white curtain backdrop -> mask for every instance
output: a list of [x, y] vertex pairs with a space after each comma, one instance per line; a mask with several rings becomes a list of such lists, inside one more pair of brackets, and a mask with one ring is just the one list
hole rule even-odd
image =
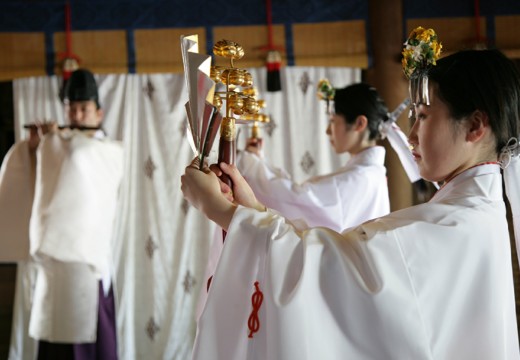
[[[104, 129], [110, 137], [123, 141], [125, 150], [125, 175], [121, 188], [120, 204], [116, 226], [114, 269], [117, 298], [117, 313], [120, 359], [189, 359], [196, 328], [194, 317], [196, 302], [201, 287], [205, 286], [204, 271], [214, 226], [184, 201], [180, 188], [180, 177], [193, 155], [186, 139], [186, 119], [184, 108], [187, 98], [183, 74], [97, 75], [102, 107], [105, 112]], [[265, 155], [274, 165], [284, 168], [298, 180], [330, 171], [346, 161], [333, 153], [325, 132], [327, 121], [324, 101], [318, 101], [316, 87], [320, 79], [328, 78], [335, 87], [342, 87], [361, 80], [360, 69], [334, 68], [289, 67], [281, 70], [282, 92], [266, 93], [266, 69], [250, 69], [261, 99], [266, 101], [267, 106], [264, 112], [271, 116], [272, 122], [263, 129]], [[60, 124], [65, 123], [62, 106], [57, 97], [61, 79], [55, 77], [22, 78], [13, 82], [16, 132], [17, 141], [27, 137], [22, 125], [39, 120], [56, 120]], [[22, 347], [23, 322], [15, 318], [14, 346]], [[242, 148], [250, 129], [243, 125], [239, 132], [238, 148]], [[17, 293], [19, 301], [23, 301], [24, 293], [19, 279]], [[17, 311], [26, 311], [27, 307], [19, 306]], [[215, 149], [211, 158], [217, 157]]]

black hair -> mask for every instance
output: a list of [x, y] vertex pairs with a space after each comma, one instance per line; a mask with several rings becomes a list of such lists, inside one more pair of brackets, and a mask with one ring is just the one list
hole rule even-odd
[[348, 124], [354, 124], [357, 117], [363, 114], [368, 120], [369, 140], [379, 139], [380, 133], [380, 125], [382, 121], [388, 120], [388, 108], [374, 87], [364, 83], [359, 83], [335, 90], [334, 101], [334, 109], [336, 114], [343, 115]]
[[477, 110], [487, 114], [491, 128], [495, 136], [496, 142], [496, 152], [499, 153], [511, 137], [517, 137], [520, 133], [520, 74], [514, 63], [498, 50], [465, 50], [438, 60], [437, 65], [432, 67], [428, 73], [429, 79], [437, 84], [436, 93], [439, 97], [448, 107], [451, 115], [456, 121], [460, 121]]

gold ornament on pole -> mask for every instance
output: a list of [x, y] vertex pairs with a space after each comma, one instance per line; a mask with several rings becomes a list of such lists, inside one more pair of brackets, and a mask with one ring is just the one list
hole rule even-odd
[[[259, 112], [260, 110], [265, 108], [266, 104], [265, 100], [257, 99], [255, 104], [254, 104], [256, 111], [255, 113], [249, 113], [245, 114], [240, 118], [238, 122], [242, 124], [250, 125], [251, 129], [250, 138], [255, 139], [254, 146], [261, 147], [263, 140], [261, 134], [261, 127], [266, 126], [270, 121], [270, 117], [267, 115]], [[255, 98], [257, 97], [257, 91], [255, 87], [251, 87], [244, 90], [244, 94], [250, 97]], [[254, 144], [251, 143], [247, 146], [251, 146]], [[248, 107], [247, 103], [245, 106]]]
[[[257, 113], [259, 109], [258, 102], [250, 92], [253, 82], [252, 75], [246, 70], [235, 67], [234, 61], [239, 60], [244, 56], [244, 51], [241, 45], [229, 40], [221, 40], [214, 44], [213, 48], [213, 52], [215, 56], [223, 58], [229, 63], [224, 66], [219, 66], [215, 65], [211, 67], [210, 76], [213, 81], [217, 84], [222, 84], [224, 89], [220, 91], [216, 89], [213, 100], [213, 105], [220, 109], [225, 104], [224, 115], [221, 123], [218, 162], [224, 162], [230, 164], [235, 163], [236, 151], [236, 123], [239, 119], [251, 116]], [[231, 186], [231, 180], [224, 174], [221, 180]]]

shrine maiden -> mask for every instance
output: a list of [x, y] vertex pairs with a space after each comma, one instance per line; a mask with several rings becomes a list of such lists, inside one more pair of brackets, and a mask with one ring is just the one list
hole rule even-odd
[[386, 170], [384, 166], [385, 150], [382, 146], [376, 145], [376, 140], [381, 137], [380, 130], [384, 122], [388, 120], [388, 110], [384, 102], [375, 89], [364, 83], [359, 83], [335, 90], [333, 105], [334, 111], [330, 114], [327, 132], [331, 144], [337, 154], [347, 153], [351, 155], [346, 165], [331, 174], [313, 177], [300, 184], [294, 182], [283, 170], [273, 168], [261, 156], [260, 142], [257, 147], [254, 138], [250, 139], [248, 149], [238, 156], [237, 167], [253, 190], [257, 199], [269, 208], [277, 210], [286, 218], [292, 220], [303, 220], [309, 227], [324, 226], [340, 231], [373, 218], [385, 215], [390, 212]]
[[[508, 229], [502, 193], [502, 177], [499, 162], [505, 169], [506, 185], [518, 193], [520, 170], [517, 138], [520, 132], [520, 76], [514, 64], [498, 51], [490, 50], [457, 52], [440, 60], [421, 78], [422, 92], [412, 94], [415, 105], [415, 122], [410, 134], [410, 143], [422, 176], [426, 179], [444, 183], [430, 202], [389, 214], [342, 233], [322, 227], [299, 231], [285, 218], [265, 209], [233, 166], [220, 165], [233, 178], [235, 206], [221, 193], [218, 178], [207, 167], [200, 172], [194, 164], [188, 167], [182, 181], [183, 194], [195, 206], [227, 231], [227, 237], [198, 327], [193, 359], [520, 359]], [[518, 221], [518, 196], [509, 196], [515, 221]]]

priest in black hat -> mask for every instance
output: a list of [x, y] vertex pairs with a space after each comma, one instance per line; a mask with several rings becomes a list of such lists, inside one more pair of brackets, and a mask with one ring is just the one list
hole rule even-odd
[[83, 69], [78, 69], [72, 73], [65, 85], [64, 90], [64, 101], [67, 106], [70, 125], [72, 128], [76, 127], [82, 129], [90, 128], [95, 129], [100, 127], [103, 117], [103, 112], [100, 106], [97, 84], [93, 75], [90, 71]]
[[29, 227], [30, 258], [37, 265], [37, 270], [29, 324], [29, 336], [38, 340], [38, 359], [117, 359], [117, 349], [114, 298], [111, 278], [112, 264], [112, 237], [119, 189], [123, 167], [123, 151], [120, 143], [107, 138], [101, 128], [103, 112], [100, 106], [97, 84], [92, 73], [84, 68], [73, 72], [64, 89], [64, 100], [70, 124], [59, 130], [55, 123], [36, 124], [32, 127], [28, 145], [21, 145], [30, 152], [35, 164], [34, 196], [25, 225]]

